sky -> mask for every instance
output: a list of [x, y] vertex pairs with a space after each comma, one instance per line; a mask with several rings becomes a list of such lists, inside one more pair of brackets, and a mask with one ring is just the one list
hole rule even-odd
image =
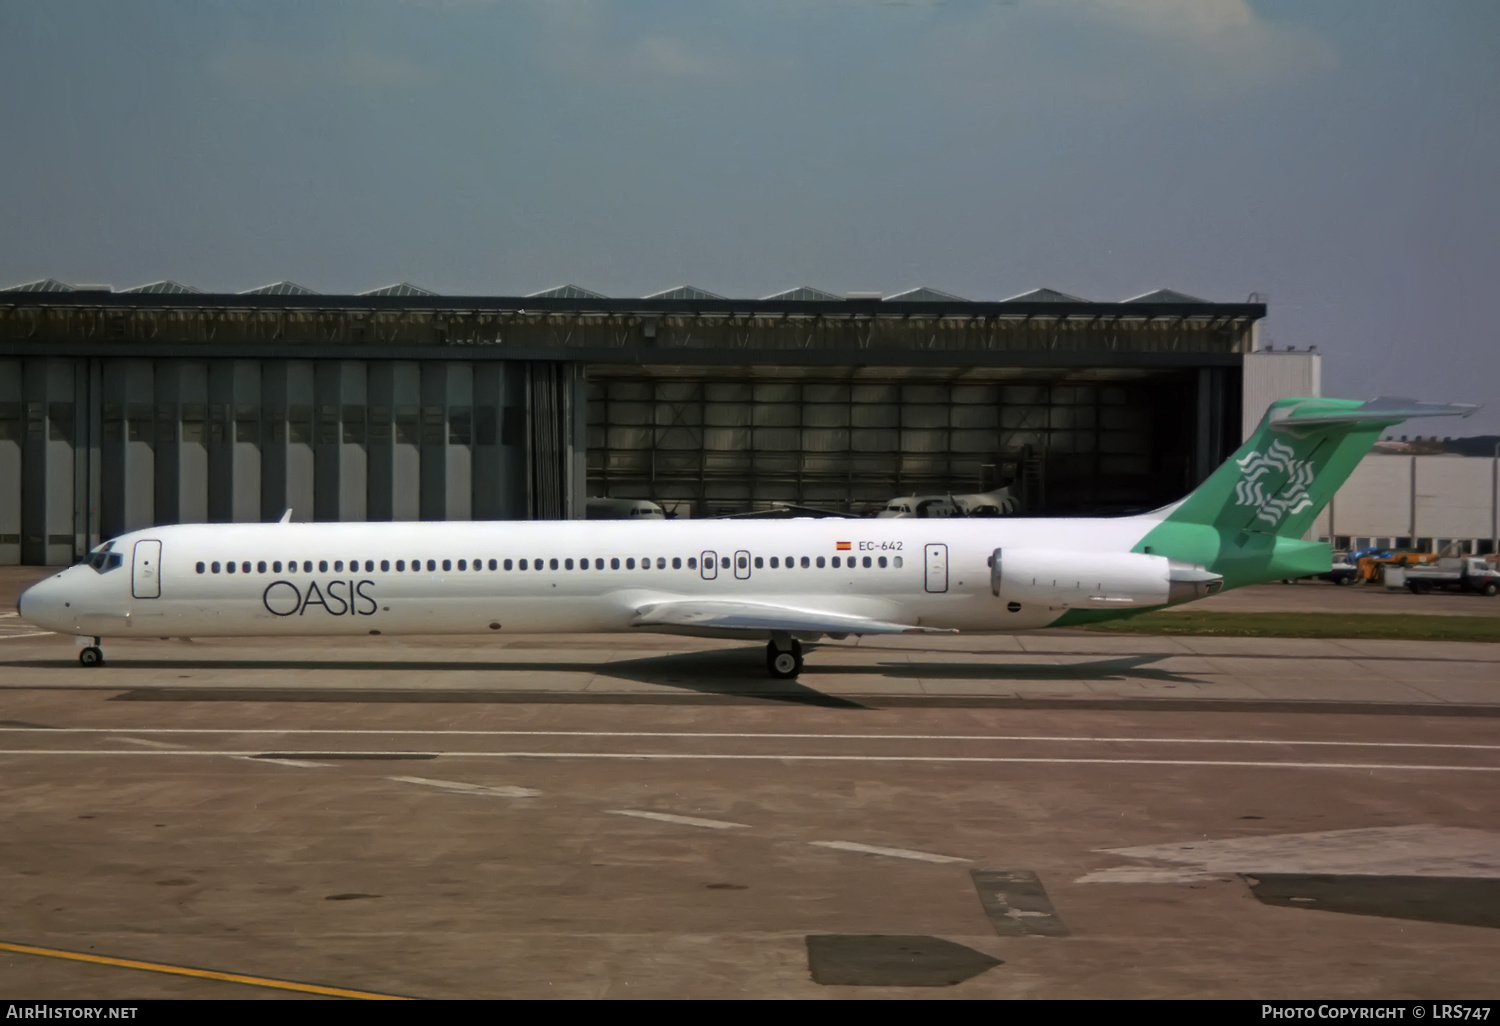
[[1484, 306], [1500, 272], [1500, 5], [1488, 0], [362, 0], [282, 3], [275, 0], [0, 0], [0, 285], [47, 277], [123, 288], [168, 277], [210, 291], [236, 291], [287, 278], [320, 292], [356, 292], [403, 280], [447, 294], [520, 295], [569, 281], [609, 295], [641, 295], [687, 282], [729, 296], [760, 296], [804, 283], [838, 293], [929, 286], [972, 299], [1002, 299], [1041, 285], [1095, 300], [1120, 300], [1163, 286], [1224, 303], [1265, 297], [1262, 343], [1322, 351], [1325, 394], [1488, 403], [1474, 418], [1411, 426], [1455, 435], [1500, 432], [1500, 330]]

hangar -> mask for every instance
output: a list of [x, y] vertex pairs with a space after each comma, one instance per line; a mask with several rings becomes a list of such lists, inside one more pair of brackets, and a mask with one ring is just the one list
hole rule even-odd
[[122, 290], [46, 280], [0, 290], [0, 563], [65, 564], [104, 538], [152, 524], [201, 521], [318, 520], [500, 519], [582, 517], [586, 497], [650, 498], [680, 516], [713, 516], [786, 502], [861, 512], [895, 494], [983, 490], [1010, 483], [1033, 515], [1117, 512], [1159, 506], [1193, 487], [1240, 442], [1244, 367], [1266, 304], [1208, 302], [1164, 289], [1119, 302], [1094, 302], [1042, 288], [1001, 301], [970, 301], [931, 289], [840, 296], [804, 287], [760, 299], [729, 299], [687, 285], [639, 298], [606, 297], [571, 285], [521, 297], [444, 296], [403, 283], [356, 295], [322, 295], [288, 281], [229, 295], [163, 282]]

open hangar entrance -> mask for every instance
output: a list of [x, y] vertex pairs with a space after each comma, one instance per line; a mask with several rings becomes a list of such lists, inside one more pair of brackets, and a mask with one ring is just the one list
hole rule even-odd
[[962, 493], [1010, 484], [1031, 515], [1126, 512], [1170, 502], [1204, 478], [1238, 442], [1242, 381], [1264, 303], [1213, 303], [1163, 290], [1119, 302], [1093, 302], [1042, 289], [1001, 301], [969, 301], [922, 288], [883, 299], [862, 294], [842, 298], [802, 287], [762, 299], [732, 299], [685, 287], [639, 298], [605, 297], [568, 286], [528, 296], [442, 296], [402, 283], [358, 295], [321, 295], [286, 281], [238, 293], [205, 293], [168, 281], [121, 291], [46, 280], [0, 290], [0, 563], [64, 564], [115, 533], [167, 523], [264, 521], [283, 515], [331, 522], [583, 517], [588, 497], [652, 499], [691, 517], [767, 508], [776, 501], [862, 513], [896, 495]]
[[779, 502], [856, 514], [871, 513], [895, 495], [984, 492], [1006, 485], [1028, 515], [1111, 514], [1156, 508], [1184, 495], [1238, 443], [1239, 368], [1141, 368], [829, 367], [743, 366], [730, 368], [590, 366], [588, 371], [588, 494], [613, 498], [649, 498], [675, 514], [699, 517], [766, 509]]

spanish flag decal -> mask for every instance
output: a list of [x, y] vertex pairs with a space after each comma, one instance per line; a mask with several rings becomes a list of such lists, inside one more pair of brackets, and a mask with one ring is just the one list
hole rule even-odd
[[847, 541], [836, 541], [836, 547], [837, 551], [849, 551], [851, 548], [851, 542]]

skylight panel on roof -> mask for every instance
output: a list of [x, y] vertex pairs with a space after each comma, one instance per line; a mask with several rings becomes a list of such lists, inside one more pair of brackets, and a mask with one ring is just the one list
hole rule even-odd
[[244, 291], [240, 295], [274, 295], [278, 296], [295, 295], [317, 295], [314, 291], [290, 281], [285, 280]]
[[797, 302], [820, 301], [837, 301], [843, 298], [835, 294], [807, 286], [800, 286], [764, 297], [765, 301]]
[[400, 282], [358, 294], [362, 296], [431, 296], [436, 294], [433, 292], [405, 282]]
[[201, 290], [170, 280], [163, 280], [122, 290], [126, 294], [189, 294], [200, 293]]
[[665, 291], [645, 296], [644, 299], [671, 300], [717, 300], [724, 299], [724, 297], [690, 285], [683, 285]]
[[574, 284], [569, 283], [526, 295], [526, 298], [595, 299], [606, 299], [604, 295], [582, 288]]
[[968, 302], [961, 297], [924, 286], [920, 286], [909, 290], [886, 297], [885, 302], [900, 301], [912, 302], [916, 301], [931, 302]]
[[1085, 299], [1048, 288], [1039, 288], [1008, 298], [1003, 302], [1048, 302], [1071, 303], [1086, 303], [1091, 301]]
[[1122, 301], [1128, 303], [1204, 303], [1208, 301], [1191, 296], [1170, 289], [1162, 288]]
[[7, 287], [0, 290], [6, 292], [50, 292], [54, 293], [75, 291], [74, 287], [50, 278]]

